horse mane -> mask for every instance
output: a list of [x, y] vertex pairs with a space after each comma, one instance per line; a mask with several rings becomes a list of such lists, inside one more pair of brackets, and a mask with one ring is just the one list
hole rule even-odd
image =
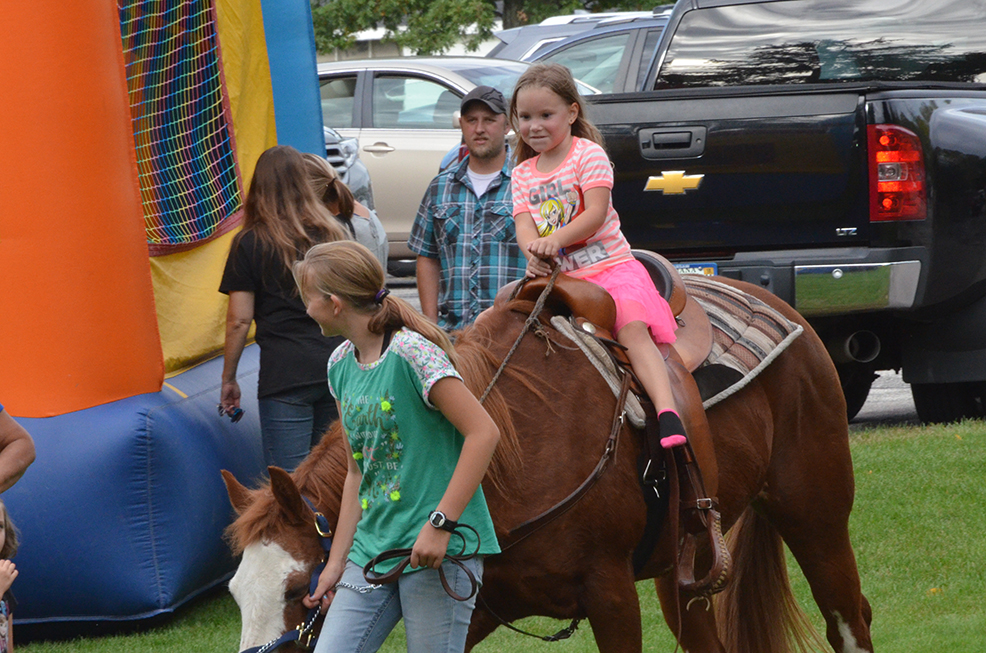
[[[493, 334], [485, 324], [474, 323], [458, 332], [455, 342], [457, 358], [457, 368], [466, 386], [477, 398], [481, 397], [501, 363], [490, 349]], [[501, 492], [505, 490], [503, 480], [511, 470], [519, 469], [523, 464], [519, 440], [510, 414], [509, 407], [499, 388], [494, 384], [483, 404], [500, 431], [500, 439], [487, 473], [487, 478]], [[507, 368], [506, 372], [528, 386], [532, 391], [538, 392], [526, 378]]]
[[[308, 456], [291, 475], [302, 496], [307, 498], [320, 509], [337, 512], [348, 466], [342, 439], [342, 430], [339, 422], [335, 422]], [[276, 534], [283, 530], [284, 520], [271, 488], [269, 479], [264, 478], [258, 487], [250, 491], [252, 499], [250, 505], [225, 529], [225, 535], [234, 555], [240, 555], [246, 546], [258, 540], [268, 542], [274, 540]], [[328, 515], [331, 524], [336, 522], [337, 515]]]

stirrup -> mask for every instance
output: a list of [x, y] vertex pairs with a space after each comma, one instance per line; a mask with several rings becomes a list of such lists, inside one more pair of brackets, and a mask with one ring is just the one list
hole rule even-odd
[[723, 590], [728, 583], [731, 569], [731, 557], [721, 529], [721, 516], [717, 509], [708, 507], [707, 529], [703, 535], [707, 534], [712, 555], [712, 563], [706, 576], [698, 580], [694, 579], [694, 566], [700, 534], [686, 532], [679, 562], [680, 573], [679, 580], [679, 589], [698, 594], [714, 594]]
[[[731, 557], [722, 532], [721, 521], [717, 500], [707, 496], [702, 477], [689, 442], [684, 446], [673, 449], [685, 473], [679, 477], [682, 498], [679, 507], [679, 519], [684, 531], [683, 543], [678, 562], [680, 589], [698, 594], [713, 594], [725, 589], [728, 582], [731, 565]], [[700, 538], [707, 539], [712, 559], [709, 571], [703, 578], [696, 580], [694, 576], [694, 566]]]

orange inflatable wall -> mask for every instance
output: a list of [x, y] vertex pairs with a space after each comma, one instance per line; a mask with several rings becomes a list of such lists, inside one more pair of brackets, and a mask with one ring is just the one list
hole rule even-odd
[[117, 7], [115, 2], [93, 1], [38, 0], [0, 3], [0, 22], [5, 28], [0, 44], [0, 167], [0, 402], [16, 417], [48, 417], [161, 389], [164, 373], [138, 183]]

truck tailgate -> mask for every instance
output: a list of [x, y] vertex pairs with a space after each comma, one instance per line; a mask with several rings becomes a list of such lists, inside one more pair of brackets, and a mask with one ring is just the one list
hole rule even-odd
[[[868, 224], [867, 185], [865, 154], [865, 121], [859, 94], [845, 92], [730, 94], [704, 89], [699, 93], [686, 92], [674, 97], [654, 93], [607, 96], [596, 101], [607, 106], [595, 115], [590, 105], [588, 113], [603, 134], [613, 161], [633, 164], [616, 167], [613, 198], [626, 235], [634, 246], [654, 249], [671, 256], [725, 256], [741, 250], [792, 249], [830, 245], [851, 246], [866, 243]], [[640, 115], [653, 118], [641, 124]], [[676, 120], [662, 120], [662, 116], [675, 116]]]

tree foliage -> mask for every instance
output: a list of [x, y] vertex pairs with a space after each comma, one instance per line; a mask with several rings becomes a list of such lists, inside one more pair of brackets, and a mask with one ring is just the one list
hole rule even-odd
[[[498, 17], [496, 3], [492, 0], [311, 0], [316, 46], [319, 52], [326, 53], [336, 48], [346, 49], [355, 45], [355, 34], [364, 30], [383, 28], [385, 32], [384, 40], [390, 41], [415, 54], [442, 54], [459, 42], [472, 51], [491, 36], [495, 21]], [[594, 11], [637, 10], [654, 6], [629, 0], [502, 0], [502, 23], [504, 28], [536, 23], [550, 16], [568, 14], [576, 10], [590, 9]]]

